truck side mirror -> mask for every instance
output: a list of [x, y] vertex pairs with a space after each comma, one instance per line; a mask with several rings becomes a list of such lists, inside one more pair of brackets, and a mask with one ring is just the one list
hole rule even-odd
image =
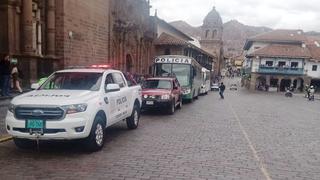
[[34, 83], [31, 85], [31, 89], [35, 90], [39, 88], [40, 86], [40, 84], [38, 83]]
[[120, 87], [119, 84], [107, 84], [106, 89], [105, 88], [106, 93], [111, 92], [113, 92], [120, 91]]

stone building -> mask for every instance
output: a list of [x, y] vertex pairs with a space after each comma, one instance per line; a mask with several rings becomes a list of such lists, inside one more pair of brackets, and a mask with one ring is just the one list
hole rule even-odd
[[111, 64], [116, 68], [125, 71], [130, 71], [133, 73], [146, 73], [150, 64], [150, 60], [152, 56], [152, 43], [154, 38], [152, 28], [150, 30], [149, 2], [145, 0], [75, 0], [0, 0], [0, 54], [10, 54], [18, 59], [20, 68], [24, 73], [25, 77], [23, 81], [24, 86], [28, 86], [39, 78], [47, 75], [56, 70], [65, 68], [71, 66], [85, 66], [95, 64]]
[[199, 28], [201, 28], [201, 37], [200, 41], [201, 47], [210, 53], [215, 55], [217, 58], [217, 63], [215, 69], [215, 73], [216, 71], [218, 75], [219, 74], [224, 65], [224, 59], [223, 42], [222, 38], [223, 32], [223, 24], [222, 19], [220, 15], [216, 10], [214, 6], [213, 8], [207, 15], [203, 21], [203, 25]]

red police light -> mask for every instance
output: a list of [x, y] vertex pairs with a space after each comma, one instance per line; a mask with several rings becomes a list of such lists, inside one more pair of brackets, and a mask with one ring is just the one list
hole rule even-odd
[[91, 65], [91, 68], [100, 68], [107, 69], [111, 68], [111, 65], [105, 64], [102, 64], [98, 65]]

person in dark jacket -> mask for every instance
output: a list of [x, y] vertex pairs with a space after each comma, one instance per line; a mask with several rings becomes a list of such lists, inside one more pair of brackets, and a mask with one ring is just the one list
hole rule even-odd
[[11, 74], [10, 61], [10, 57], [11, 56], [7, 55], [1, 61], [1, 80], [2, 84], [1, 89], [1, 95], [4, 96], [10, 96], [10, 80]]
[[219, 87], [219, 92], [221, 99], [224, 99], [224, 95], [223, 95], [225, 88], [225, 86], [222, 81]]

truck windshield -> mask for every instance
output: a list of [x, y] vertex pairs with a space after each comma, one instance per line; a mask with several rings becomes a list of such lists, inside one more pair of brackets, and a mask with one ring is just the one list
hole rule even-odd
[[64, 72], [62, 73], [56, 73], [51, 76], [50, 77], [40, 88], [40, 89], [45, 90], [83, 90], [98, 91], [100, 87], [102, 78], [102, 73], [72, 72]]
[[167, 80], [148, 80], [145, 82], [143, 87], [146, 89], [170, 89], [172, 88], [171, 81]]

